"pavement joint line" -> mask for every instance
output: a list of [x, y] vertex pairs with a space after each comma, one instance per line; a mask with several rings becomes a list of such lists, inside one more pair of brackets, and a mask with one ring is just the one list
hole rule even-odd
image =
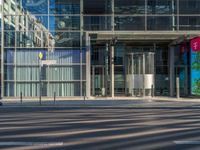
[[[196, 106], [147, 106], [139, 105], [123, 106], [116, 106], [118, 105], [110, 106], [105, 106], [89, 105], [67, 105], [63, 106], [63, 105], [58, 106], [57, 104], [57, 106], [45, 105], [42, 106], [38, 105], [32, 106], [26, 105], [28, 106], [24, 105], [20, 106], [22, 105], [4, 106], [6, 105], [0, 107], [1, 108], [85, 108], [89, 107], [94, 108], [116, 108], [114, 107], [119, 108], [184, 108], [182, 107], [187, 108], [195, 108], [195, 107]], [[196, 107], [197, 108], [198, 108], [200, 107]]]
[[180, 145], [200, 145], [200, 141], [194, 141], [184, 140], [182, 141], [173, 141], [175, 144]]
[[62, 146], [65, 144], [62, 142], [0, 142], [0, 146]]

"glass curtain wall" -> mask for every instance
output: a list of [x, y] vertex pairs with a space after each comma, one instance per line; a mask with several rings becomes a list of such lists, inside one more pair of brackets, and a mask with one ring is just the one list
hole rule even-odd
[[[39, 80], [42, 79], [42, 95], [51, 97], [54, 90], [58, 96], [81, 96], [85, 90], [85, 70], [86, 66], [85, 61], [84, 33], [87, 31], [155, 31], [200, 30], [200, 0], [4, 0], [3, 7], [3, 29], [4, 65], [4, 96], [19, 96], [21, 92], [26, 96], [38, 96], [40, 84]], [[58, 62], [54, 65], [48, 66], [43, 66], [40, 73], [39, 68], [38, 55], [42, 51], [44, 60], [55, 60]], [[123, 71], [120, 65], [116, 66], [118, 75], [116, 84], [122, 85], [121, 75]], [[116, 94], [124, 90], [116, 87]], [[115, 55], [120, 55], [120, 51]]]
[[[82, 96], [82, 88], [85, 82], [84, 73], [85, 71], [84, 48], [81, 48], [82, 44], [81, 37], [80, 20], [80, 0], [10, 0], [8, 1], [4, 1], [4, 66], [5, 72], [4, 85], [5, 89], [4, 96], [20, 96], [20, 92], [25, 96], [39, 96], [40, 93], [43, 96], [53, 96], [55, 91], [57, 96]], [[41, 52], [43, 56], [42, 60], [56, 60], [56, 64], [50, 65], [43, 65], [40, 72], [40, 68], [39, 55]]]
[[200, 6], [200, 0], [94, 0], [96, 1], [90, 0], [83, 0], [83, 6], [84, 26], [84, 30], [89, 31], [93, 31], [97, 30], [103, 31], [115, 29], [113, 30], [118, 31], [138, 31], [149, 30], [153, 31], [157, 30], [160, 31], [167, 30], [165, 31], [186, 30], [200, 30], [200, 18], [199, 14]]

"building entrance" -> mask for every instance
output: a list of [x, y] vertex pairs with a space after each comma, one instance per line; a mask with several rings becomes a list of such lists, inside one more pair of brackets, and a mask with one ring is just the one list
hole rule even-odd
[[106, 95], [106, 90], [108, 86], [108, 82], [104, 82], [106, 81], [105, 78], [106, 78], [105, 71], [105, 66], [103, 65], [95, 65], [93, 66], [92, 67], [92, 95], [95, 96], [106, 96], [107, 94]]
[[[91, 78], [91, 95], [95, 97], [100, 97], [104, 96], [106, 97], [110, 97], [112, 92], [114, 92], [114, 96], [125, 96], [136, 97], [151, 96], [154, 94], [155, 82], [154, 56], [155, 52], [154, 52], [152, 47], [148, 47], [126, 48], [124, 47], [120, 50], [115, 47], [114, 68], [113, 76], [111, 71], [112, 66], [110, 50], [106, 52], [106, 46], [105, 49], [93, 49], [92, 53]], [[113, 84], [111, 77], [115, 80]], [[114, 85], [114, 88], [111, 87]]]
[[136, 97], [139, 96], [150, 96], [153, 94], [154, 84], [154, 52], [134, 52], [130, 53], [127, 53], [126, 56], [126, 90], [125, 90], [127, 95]]

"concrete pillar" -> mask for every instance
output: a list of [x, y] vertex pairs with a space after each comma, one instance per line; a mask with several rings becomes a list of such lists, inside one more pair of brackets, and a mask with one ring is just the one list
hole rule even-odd
[[110, 83], [111, 81], [110, 86], [110, 94], [113, 99], [114, 97], [114, 46], [111, 46], [110, 55], [110, 80], [111, 78]]
[[105, 84], [104, 82], [105, 88], [105, 96], [108, 96], [108, 88], [109, 74], [109, 66], [108, 61], [109, 57], [108, 59], [109, 48], [109, 44], [107, 42], [106, 44], [105, 58]]
[[178, 100], [180, 97], [180, 81], [179, 77], [176, 77], [176, 96]]
[[91, 95], [91, 62], [90, 57], [91, 53], [90, 48], [91, 50], [90, 41], [90, 37], [88, 33], [86, 33], [86, 88], [85, 86], [86, 90], [85, 88], [86, 92], [86, 97], [89, 99]]
[[174, 62], [174, 53], [175, 47], [171, 46], [169, 48], [169, 71], [170, 85], [170, 96], [173, 97], [174, 96], [174, 92], [176, 91], [174, 91], [175, 87], [174, 88], [175, 82], [175, 77]]
[[143, 98], [144, 97], [146, 96], [145, 89], [145, 62], [146, 64], [145, 59], [145, 53], [142, 54], [143, 60], [142, 59], [143, 63], [143, 69], [142, 67], [143, 71], [143, 84], [142, 82], [143, 86], [143, 90], [142, 88], [143, 93], [142, 91], [143, 94]]
[[92, 69], [92, 96], [95, 96], [95, 66], [93, 66]]

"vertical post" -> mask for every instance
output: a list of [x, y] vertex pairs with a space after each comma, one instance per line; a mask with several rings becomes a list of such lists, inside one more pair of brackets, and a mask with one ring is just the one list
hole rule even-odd
[[143, 58], [143, 70], [142, 68], [143, 72], [143, 91], [142, 89], [143, 93], [143, 97], [145, 97], [146, 96], [145, 91], [145, 85], [146, 87], [145, 82], [145, 62], [146, 64], [145, 59], [145, 53], [142, 54]]
[[112, 14], [112, 19], [111, 24], [112, 28], [112, 32], [114, 32], [115, 25], [114, 14], [114, 6], [115, 8], [114, 3], [115, 5], [114, 0], [111, 0], [111, 4]]
[[154, 97], [154, 85], [152, 83], [151, 90], [151, 96]]
[[177, 21], [177, 29], [179, 32], [179, 23], [180, 25], [179, 20], [179, 4], [180, 4], [179, 0], [177, 0], [177, 19], [176, 17]]
[[83, 90], [84, 98], [84, 102], [86, 99], [86, 92], [87, 91]]
[[111, 81], [110, 86], [110, 94], [113, 99], [114, 97], [114, 46], [111, 46], [110, 55], [110, 76], [111, 78], [110, 83]]
[[175, 17], [176, 16], [175, 13], [175, 4], [174, 0], [172, 0], [172, 6], [171, 4], [172, 8], [172, 30], [175, 31], [176, 30], [176, 26], [175, 21], [176, 20]]
[[20, 92], [20, 103], [22, 104], [23, 103], [22, 98], [22, 92]]
[[86, 90], [86, 94], [87, 98], [90, 98], [91, 88], [91, 65], [90, 61], [91, 63], [90, 56], [91, 54], [90, 47], [91, 49], [90, 44], [90, 37], [88, 33], [86, 33], [86, 44], [87, 48], [86, 53], [86, 88], [87, 86]]
[[176, 96], [178, 100], [180, 97], [180, 80], [178, 76], [176, 79], [176, 94], [177, 92]]
[[83, 52], [84, 54], [83, 45], [83, 25], [84, 27], [83, 22], [83, 0], [80, 0], [80, 45], [81, 49], [80, 54], [80, 78], [81, 76], [80, 80], [81, 78], [80, 83], [80, 96], [84, 96], [85, 98], [85, 94], [83, 93], [85, 90], [85, 84], [84, 86], [83, 82], [84, 84], [83, 79], [84, 81], [83, 76], [83, 72], [86, 73], [82, 70], [84, 70], [83, 67]]
[[145, 31], [147, 31], [147, 0], [145, 0]]
[[39, 91], [39, 103], [41, 106], [41, 95], [42, 91], [40, 90], [42, 90], [41, 85], [41, 67], [42, 63], [41, 65], [41, 60], [39, 60], [39, 88], [40, 86]]
[[109, 71], [108, 68], [109, 70], [108, 65], [108, 58], [109, 60], [108, 55], [109, 49], [109, 45], [110, 44], [106, 43], [106, 47], [105, 58], [105, 96], [109, 95], [108, 94], [108, 85], [109, 75]]
[[54, 90], [54, 106], [56, 103], [56, 92]]
[[4, 9], [3, 11], [4, 6], [4, 2], [2, 1], [0, 2], [2, 2], [0, 6], [2, 11], [2, 14], [0, 14], [1, 16], [1, 24], [2, 28], [0, 29], [1, 31], [1, 42], [0, 40], [1, 44], [0, 43], [1, 47], [1, 54], [0, 58], [1, 56], [0, 61], [1, 61], [0, 66], [1, 64], [0, 68], [1, 66], [0, 71], [0, 76], [1, 74], [0, 79], [1, 77], [0, 82], [1, 82], [0, 84], [1, 88], [0, 91], [1, 89], [0, 97], [3, 98], [4, 96]]
[[103, 65], [102, 70], [102, 96], [105, 96], [105, 67]]
[[95, 96], [95, 66], [92, 66], [92, 96]]
[[170, 96], [173, 97], [174, 95], [175, 86], [174, 88], [175, 78], [174, 74], [175, 76], [174, 64], [174, 47], [170, 46], [169, 49], [169, 55], [167, 56], [169, 56], [168, 60], [169, 58], [169, 64], [168, 65], [170, 69], [169, 68], [169, 72], [170, 86]]

